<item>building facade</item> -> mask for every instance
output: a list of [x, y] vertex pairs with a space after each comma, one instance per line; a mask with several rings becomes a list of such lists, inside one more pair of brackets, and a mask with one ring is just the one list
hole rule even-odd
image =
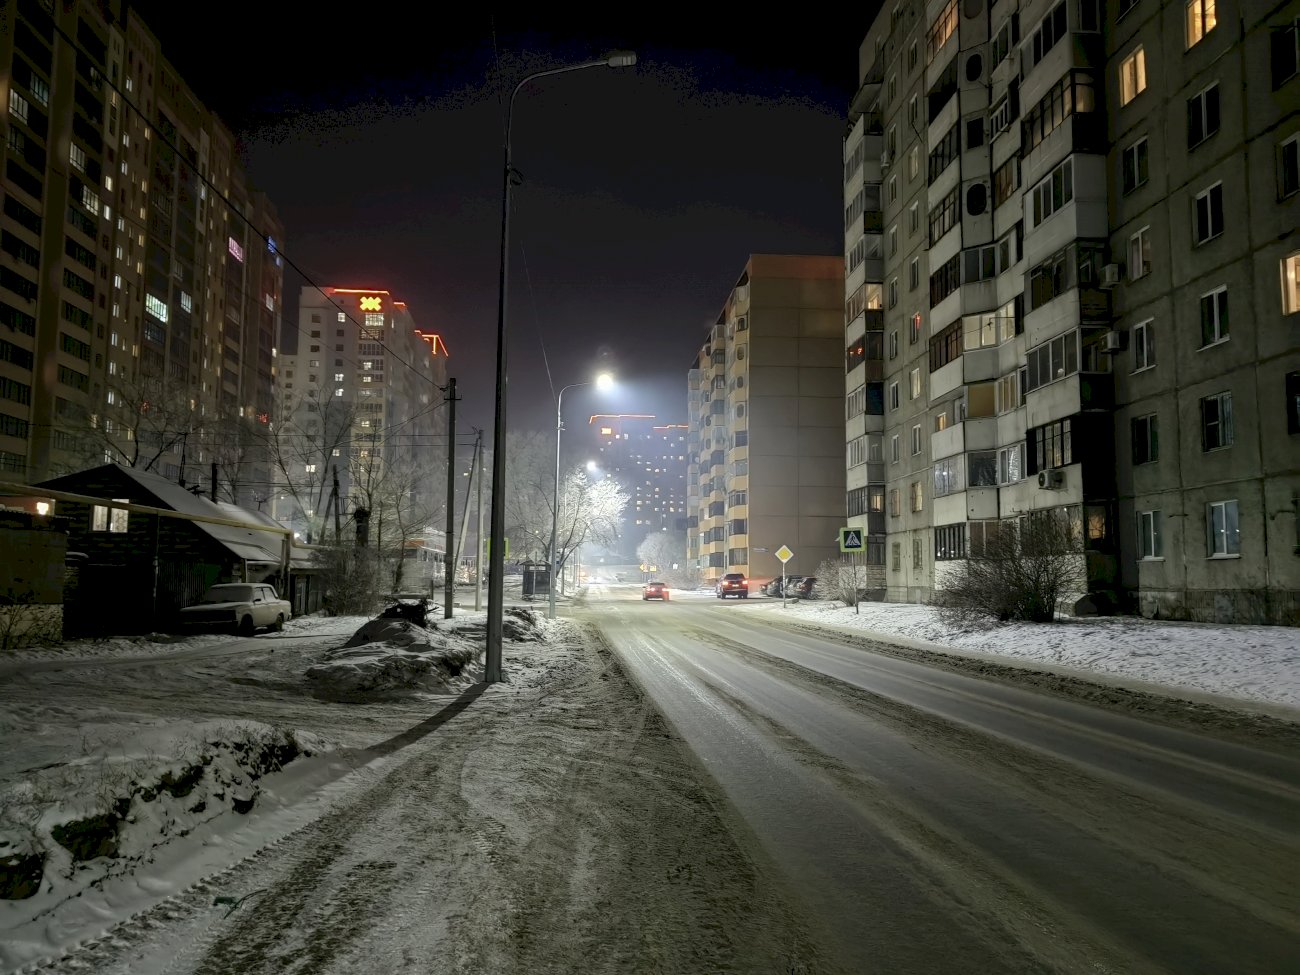
[[843, 354], [844, 267], [839, 257], [752, 254], [688, 374], [689, 417], [687, 441], [688, 557], [709, 582], [728, 572], [742, 572], [756, 581], [780, 575], [781, 564], [773, 554], [784, 544], [794, 552], [788, 571], [814, 575], [823, 559], [838, 557], [838, 530], [845, 525]]
[[[849, 348], [864, 334], [869, 405], [873, 353], [882, 364], [884, 497], [872, 489], [871, 440], [850, 486], [866, 481], [868, 517], [883, 505], [888, 598], [926, 601], [942, 591], [945, 571], [979, 551], [988, 532], [1013, 519], [1054, 517], [1073, 529], [1091, 590], [1152, 616], [1290, 623], [1300, 622], [1300, 545], [1296, 500], [1300, 487], [1300, 320], [1296, 270], [1300, 267], [1300, 82], [1297, 78], [1297, 3], [1155, 0], [953, 3], [901, 3], [878, 16], [860, 50], [860, 89], [851, 108], [845, 149]], [[881, 335], [869, 337], [877, 281], [883, 310]]]
[[597, 414], [590, 417], [588, 439], [595, 449], [594, 459], [602, 471], [614, 477], [629, 495], [629, 510], [624, 520], [622, 554], [634, 557], [637, 547], [648, 534], [658, 531], [685, 532], [687, 523], [686, 473], [687, 429], [686, 424], [664, 424], [653, 414]]
[[224, 495], [246, 504], [265, 494], [269, 478], [265, 455], [254, 448], [273, 409], [276, 342], [282, 310], [282, 229], [271, 202], [247, 184], [232, 134], [195, 98], [150, 31], [124, 3], [17, 1], [0, 8], [0, 80], [5, 106], [0, 121], [6, 144], [0, 235], [0, 463], [4, 475], [30, 481], [110, 461], [149, 469], [175, 481], [207, 480], [213, 462], [223, 470]]
[[305, 535], [332, 528], [333, 480], [338, 475], [338, 505], [344, 519], [360, 508], [415, 520], [401, 529], [423, 529], [440, 509], [445, 488], [447, 349], [441, 335], [418, 327], [407, 305], [385, 290], [303, 287], [299, 301], [296, 354], [280, 356], [278, 415], [273, 437], [276, 453], [276, 514]]

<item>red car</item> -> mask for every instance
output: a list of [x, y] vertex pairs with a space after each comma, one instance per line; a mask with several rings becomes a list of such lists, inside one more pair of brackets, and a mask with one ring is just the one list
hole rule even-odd
[[647, 582], [643, 588], [643, 600], [658, 599], [668, 602], [669, 596], [669, 592], [667, 586], [661, 582]]
[[747, 599], [749, 594], [748, 582], [743, 573], [729, 573], [722, 576], [716, 585], [715, 592], [719, 599], [724, 599], [728, 596], [734, 596], [738, 598]]

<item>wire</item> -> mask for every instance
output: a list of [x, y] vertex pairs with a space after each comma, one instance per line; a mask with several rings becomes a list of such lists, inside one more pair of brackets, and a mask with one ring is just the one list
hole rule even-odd
[[529, 292], [535, 330], [537, 335], [548, 382], [553, 399], [556, 398], [556, 391], [550, 367], [543, 334], [538, 313], [535, 294], [532, 283], [530, 270], [527, 260], [525, 249], [521, 243], [520, 250]]
[[[300, 275], [308, 285], [325, 296], [325, 289], [319, 285], [266, 234], [257, 228], [213, 183], [188, 161], [179, 147], [167, 139], [116, 83], [111, 80], [107, 73], [101, 73], [101, 81], [121, 98], [123, 102], [145, 125], [150, 134], [150, 138], [157, 137], [175, 154], [178, 165], [188, 166], [199, 181], [255, 234], [269, 250]], [[397, 361], [444, 392], [447, 387], [439, 385], [379, 339], [368, 339], [376, 342]], [[96, 62], [56, 21], [52, 27], [72, 49], [92, 63]], [[351, 317], [346, 310], [331, 300], [331, 304], [364, 334], [365, 326]], [[281, 316], [281, 321], [289, 324], [301, 335], [301, 327], [286, 317]], [[132, 220], [132, 225], [144, 229], [141, 225]], [[119, 207], [119, 217], [123, 213]]]

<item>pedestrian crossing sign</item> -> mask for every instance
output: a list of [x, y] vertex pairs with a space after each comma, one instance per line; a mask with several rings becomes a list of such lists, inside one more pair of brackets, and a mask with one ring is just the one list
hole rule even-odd
[[839, 535], [839, 548], [841, 553], [855, 553], [864, 550], [864, 531], [859, 528], [841, 528]]

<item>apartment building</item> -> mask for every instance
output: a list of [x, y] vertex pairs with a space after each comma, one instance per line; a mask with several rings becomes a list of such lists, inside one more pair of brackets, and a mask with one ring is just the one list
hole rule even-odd
[[273, 409], [276, 338], [282, 311], [282, 229], [271, 202], [247, 183], [231, 133], [197, 99], [146, 26], [124, 2], [15, 0], [0, 7], [0, 127], [6, 143], [0, 228], [0, 420], [0, 473], [33, 481], [109, 461], [144, 467], [178, 481], [206, 479], [212, 462], [222, 467], [223, 497], [247, 504], [264, 495], [269, 478], [265, 457], [252, 447]]
[[839, 257], [752, 254], [688, 373], [687, 493], [688, 509], [688, 556], [710, 582], [727, 572], [743, 572], [755, 580], [780, 574], [780, 563], [773, 554], [784, 544], [795, 553], [788, 571], [812, 575], [824, 559], [838, 557], [838, 529], [844, 526], [845, 470], [843, 455], [844, 410], [842, 376], [844, 265]]
[[[1300, 542], [1296, 522], [1300, 472], [1300, 304], [1296, 299], [1300, 217], [1297, 4], [1170, 0], [954, 3], [900, 3], [878, 16], [860, 50], [861, 87], [851, 107], [845, 149], [849, 349], [866, 333], [868, 400], [876, 341], [857, 319], [856, 288], [862, 282], [868, 311], [881, 282], [884, 500], [873, 490], [869, 462], [848, 483], [866, 483], [868, 512], [883, 502], [889, 599], [926, 601], [942, 590], [945, 571], [979, 551], [987, 533], [1006, 520], [1052, 516], [1073, 527], [1091, 589], [1150, 616], [1294, 623], [1300, 620]], [[869, 205], [879, 200], [882, 244], [876, 251]], [[862, 246], [849, 219], [863, 219]]]
[[655, 414], [596, 414], [589, 417], [588, 442], [592, 450], [591, 458], [605, 475], [614, 477], [628, 493], [629, 503], [620, 547], [624, 554], [634, 557], [637, 547], [649, 533], [659, 531], [685, 532], [687, 523], [686, 473], [687, 425], [661, 423]]
[[357, 508], [390, 510], [419, 520], [403, 528], [424, 528], [445, 491], [447, 348], [440, 334], [418, 327], [409, 307], [386, 290], [303, 286], [299, 300], [296, 354], [280, 356], [278, 419], [274, 440], [278, 452], [276, 515], [305, 535], [320, 532], [337, 473], [339, 505], [345, 517]]

